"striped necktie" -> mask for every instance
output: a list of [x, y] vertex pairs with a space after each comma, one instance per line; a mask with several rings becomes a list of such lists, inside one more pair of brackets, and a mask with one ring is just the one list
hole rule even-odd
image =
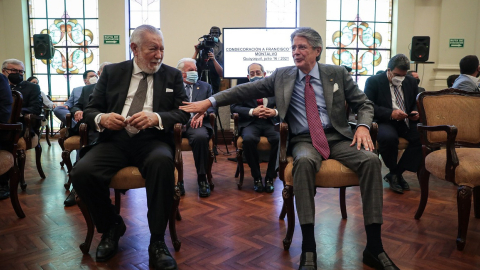
[[[404, 112], [408, 114], [406, 111], [405, 104], [405, 103], [400, 93], [400, 89], [399, 91], [400, 86], [392, 86], [394, 87], [394, 91], [396, 102], [399, 108]], [[404, 119], [404, 120], [406, 124], [408, 128], [409, 126], [409, 121], [408, 117]]]

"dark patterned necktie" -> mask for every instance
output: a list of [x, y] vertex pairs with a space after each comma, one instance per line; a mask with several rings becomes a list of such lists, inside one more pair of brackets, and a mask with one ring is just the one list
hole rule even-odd
[[[408, 114], [406, 111], [405, 104], [403, 99], [400, 93], [399, 87], [395, 86], [392, 87], [394, 87], [394, 91], [396, 102], [400, 110], [404, 111], [403, 112]], [[408, 117], [404, 119], [404, 120], [406, 124], [408, 128], [409, 126], [409, 121]]]
[[309, 128], [313, 146], [322, 156], [326, 160], [330, 156], [330, 151], [328, 143], [322, 124], [318, 108], [317, 109], [316, 97], [312, 86], [310, 83], [310, 75], [306, 75], [305, 88], [305, 106], [307, 118], [307, 121]]
[[263, 98], [259, 99], [257, 99], [257, 106], [263, 105]]
[[191, 96], [192, 94], [192, 85], [187, 84], [186, 87], [186, 94], [188, 98], [188, 101], [191, 102], [192, 100]]
[[128, 112], [127, 116], [131, 116], [143, 110], [144, 104], [145, 103], [148, 84], [147, 80], [148, 74], [141, 72], [143, 78], [141, 79], [136, 92], [134, 96]]

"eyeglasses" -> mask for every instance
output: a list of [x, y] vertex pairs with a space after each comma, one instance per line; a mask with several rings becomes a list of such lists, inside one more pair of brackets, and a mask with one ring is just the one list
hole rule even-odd
[[23, 75], [24, 73], [25, 75], [25, 71], [24, 70], [10, 69], [6, 68], [4, 69], [10, 71], [10, 73], [18, 73]]
[[298, 46], [294, 45], [291, 47], [292, 51], [292, 52], [296, 50], [297, 49], [301, 51], [307, 50], [309, 47], [306, 45], [300, 45]]

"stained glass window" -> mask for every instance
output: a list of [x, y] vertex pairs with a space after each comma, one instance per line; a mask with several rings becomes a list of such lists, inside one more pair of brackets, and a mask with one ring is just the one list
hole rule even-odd
[[266, 27], [297, 27], [297, 0], [266, 0]]
[[326, 60], [328, 64], [342, 65], [352, 68], [352, 76], [357, 82], [359, 88], [363, 90], [367, 78], [386, 68], [391, 55], [392, 12], [392, 0], [327, 0], [327, 22], [326, 37], [324, 41], [325, 46]]
[[[129, 0], [129, 36], [135, 28], [139, 26], [144, 24], [148, 24], [153, 26], [160, 30], [160, 0]], [[133, 58], [132, 52], [129, 57]]]

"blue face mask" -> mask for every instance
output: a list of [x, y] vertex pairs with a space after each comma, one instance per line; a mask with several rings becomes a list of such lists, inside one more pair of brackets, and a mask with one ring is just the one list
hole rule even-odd
[[219, 40], [217, 37], [214, 37], [213, 39], [216, 44]]
[[186, 74], [186, 80], [191, 83], [196, 83], [198, 79], [198, 75], [197, 71], [187, 71]]
[[250, 78], [250, 82], [253, 82], [264, 78], [260, 76], [258, 76], [256, 77]]

